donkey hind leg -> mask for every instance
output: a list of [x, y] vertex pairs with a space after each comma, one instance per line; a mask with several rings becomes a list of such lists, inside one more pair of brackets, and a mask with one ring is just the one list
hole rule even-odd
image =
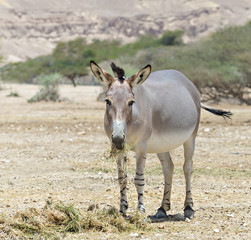
[[184, 153], [185, 161], [183, 166], [184, 176], [185, 174], [186, 190], [186, 195], [184, 205], [184, 216], [187, 218], [193, 218], [194, 216], [194, 210], [192, 209], [193, 205], [193, 201], [191, 191], [191, 177], [193, 170], [193, 162], [192, 158], [194, 153], [195, 145], [195, 138], [193, 137], [191, 137], [188, 141], [184, 143]]
[[161, 207], [160, 207], [155, 215], [154, 215], [150, 217], [156, 219], [163, 218], [167, 218], [166, 211], [170, 210], [170, 204], [171, 190], [172, 184], [173, 172], [174, 166], [170, 155], [169, 152], [165, 152], [167, 153], [163, 153], [157, 154], [157, 155], [162, 165], [162, 170], [164, 177], [164, 191], [162, 203]]
[[126, 196], [127, 181], [126, 164], [127, 158], [125, 155], [121, 154], [118, 157], [117, 163], [118, 171], [118, 178], [120, 189], [120, 211], [124, 216], [126, 213], [127, 208], [128, 210], [127, 194]]

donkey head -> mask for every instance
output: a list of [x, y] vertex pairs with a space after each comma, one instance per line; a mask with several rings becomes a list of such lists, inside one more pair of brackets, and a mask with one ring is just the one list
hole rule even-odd
[[97, 65], [94, 61], [90, 61], [90, 67], [92, 71], [95, 76], [102, 84], [107, 86], [108, 88], [105, 99], [106, 104], [105, 121], [105, 129], [107, 134], [111, 139], [112, 142], [117, 149], [123, 150], [126, 139], [126, 135], [128, 126], [132, 123], [133, 104], [135, 103], [134, 95], [132, 89], [137, 86], [141, 84], [146, 80], [149, 75], [151, 71], [151, 67], [152, 66], [148, 65], [132, 76], [130, 78], [126, 79], [124, 75], [124, 70], [118, 67], [114, 63], [110, 64], [113, 71], [115, 77], [113, 77], [108, 73]]

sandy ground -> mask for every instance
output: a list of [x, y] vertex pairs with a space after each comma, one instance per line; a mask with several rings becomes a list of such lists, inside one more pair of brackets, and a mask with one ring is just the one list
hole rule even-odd
[[[119, 190], [116, 178], [116, 163], [101, 161], [102, 153], [109, 148], [108, 140], [104, 133], [103, 126], [104, 103], [96, 101], [96, 97], [101, 90], [99, 87], [83, 87], [61, 86], [60, 91], [61, 95], [71, 101], [56, 103], [27, 103], [27, 99], [36, 93], [38, 86], [31, 85], [1, 84], [0, 97], [0, 212], [12, 216], [18, 211], [32, 207], [38, 208], [43, 207], [47, 199], [59, 200], [69, 203], [74, 203], [77, 208], [86, 209], [91, 204], [119, 206]], [[226, 121], [203, 110], [200, 128], [197, 139], [194, 161], [194, 173], [192, 181], [192, 189], [194, 202], [195, 218], [190, 222], [167, 222], [154, 225], [156, 229], [152, 232], [131, 233], [127, 232], [121, 234], [88, 232], [69, 236], [69, 239], [163, 239], [168, 237], [172, 239], [251, 239], [251, 196], [250, 192], [251, 180], [251, 107], [243, 106], [223, 105], [218, 107], [230, 110], [234, 113], [233, 120]], [[144, 199], [147, 214], [154, 214], [161, 202], [163, 187], [163, 179], [159, 162], [154, 154], [149, 154], [146, 166], [146, 182]], [[184, 186], [184, 178], [182, 170], [183, 160], [183, 151], [181, 147], [172, 152], [175, 168], [172, 195], [172, 214], [182, 213], [185, 193]], [[129, 187], [129, 204], [132, 210], [137, 204], [136, 192], [133, 181], [135, 163], [132, 152], [128, 168], [130, 182]], [[17, 92], [21, 97], [7, 97], [11, 92]]]

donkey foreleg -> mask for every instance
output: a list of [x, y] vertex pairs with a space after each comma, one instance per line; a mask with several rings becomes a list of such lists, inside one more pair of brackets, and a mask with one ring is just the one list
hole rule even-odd
[[139, 211], [144, 212], [145, 212], [145, 208], [143, 202], [143, 194], [145, 182], [144, 175], [144, 171], [146, 159], [146, 147], [141, 147], [138, 151], [136, 148], [136, 174], [134, 179], [134, 183], [138, 194], [138, 207]]
[[127, 158], [125, 155], [121, 154], [118, 157], [117, 163], [118, 171], [118, 178], [120, 189], [120, 211], [122, 214], [126, 214], [126, 210], [128, 209], [127, 195], [126, 193], [127, 183], [127, 179], [126, 166]]

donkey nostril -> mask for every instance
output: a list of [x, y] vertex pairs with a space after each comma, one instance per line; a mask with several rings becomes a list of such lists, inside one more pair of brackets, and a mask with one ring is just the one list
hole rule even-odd
[[125, 139], [125, 134], [112, 134], [111, 138], [112, 142], [116, 148], [116, 149], [120, 150], [124, 149]]
[[116, 143], [115, 142], [119, 143], [124, 142], [125, 138], [125, 134], [120, 135], [114, 134], [113, 133], [111, 137], [112, 141], [112, 142]]

